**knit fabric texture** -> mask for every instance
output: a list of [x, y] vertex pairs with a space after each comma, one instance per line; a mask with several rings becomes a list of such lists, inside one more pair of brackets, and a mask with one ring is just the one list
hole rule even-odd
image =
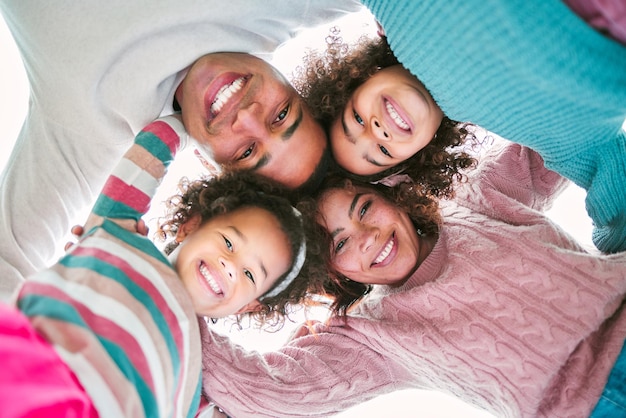
[[593, 242], [602, 252], [626, 251], [626, 135], [622, 127], [626, 117], [626, 47], [600, 34], [558, 0], [531, 2], [520, 0], [423, 1], [403, 0], [363, 0], [386, 30], [391, 48], [401, 63], [423, 82], [444, 112], [452, 119], [473, 122], [503, 137], [532, 148], [541, 154], [547, 167], [570, 179], [587, 191], [586, 208], [594, 223]]
[[622, 305], [626, 291], [626, 253], [607, 255], [590, 254], [542, 213], [568, 181], [544, 167], [539, 154], [513, 143], [490, 153], [467, 184], [461, 186], [456, 198], [443, 206], [444, 223], [433, 251], [401, 288], [378, 286], [346, 319], [332, 319], [328, 325], [318, 325], [310, 334], [292, 341], [279, 351], [263, 354], [247, 352], [216, 333], [203, 335], [204, 386], [210, 397], [230, 414], [239, 417], [284, 417], [329, 416], [373, 397], [399, 389], [416, 388], [442, 391], [501, 417], [586, 417], [596, 404], [626, 335], [626, 316]]
[[[201, 390], [199, 334], [198, 323], [189, 295], [168, 261], [149, 239], [123, 228], [108, 218], [137, 220], [148, 208], [150, 200], [181, 142], [178, 134], [166, 121], [158, 121], [151, 124], [138, 135], [135, 144], [125, 155], [107, 182], [92, 212], [105, 218], [102, 224], [94, 228], [55, 265], [29, 278], [18, 292], [17, 305], [41, 335], [53, 344], [54, 348], [74, 372], [98, 411], [99, 417], [193, 417], [197, 411]], [[182, 130], [182, 124], [174, 118], [170, 122]]]
[[131, 145], [138, 132], [156, 118], [173, 113], [173, 96], [190, 65], [205, 54], [228, 51], [249, 53], [269, 61], [277, 47], [295, 36], [302, 29], [316, 26], [362, 8], [358, 0], [273, 0], [270, 5], [254, 0], [203, 0], [154, 1], [150, 0], [112, 0], [108, 2], [77, 2], [73, 0], [58, 0], [53, 3], [34, 0], [0, 0], [0, 11], [17, 44], [28, 78], [30, 93], [28, 113], [9, 159], [0, 176], [0, 275], [0, 299], [6, 300], [24, 278], [53, 264], [71, 226], [83, 222], [113, 168]]

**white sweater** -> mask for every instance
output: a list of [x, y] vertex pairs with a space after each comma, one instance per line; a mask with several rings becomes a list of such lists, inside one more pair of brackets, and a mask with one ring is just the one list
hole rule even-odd
[[28, 115], [0, 181], [0, 291], [9, 293], [22, 278], [48, 265], [72, 225], [83, 222], [82, 211], [90, 207], [114, 165], [131, 144], [136, 133], [155, 118], [170, 113], [174, 92], [184, 75], [187, 67], [204, 54], [223, 51], [246, 52], [268, 59], [277, 46], [294, 36], [299, 29], [323, 23], [362, 7], [357, 0], [275, 0], [270, 2], [251, 0], [200, 0], [66, 1], [0, 0], [0, 8], [21, 52], [30, 83], [31, 93]]

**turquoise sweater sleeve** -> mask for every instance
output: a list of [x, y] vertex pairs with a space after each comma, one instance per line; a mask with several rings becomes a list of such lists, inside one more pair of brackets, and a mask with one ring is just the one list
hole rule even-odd
[[556, 0], [533, 2], [521, 0], [454, 0], [443, 2], [432, 0], [363, 0], [384, 27], [393, 51], [401, 62], [424, 83], [445, 113], [453, 119], [473, 122], [504, 137], [539, 151], [547, 167], [561, 174], [587, 190], [586, 208], [594, 223], [593, 242], [603, 252], [626, 251], [626, 135], [622, 127], [626, 116], [626, 47], [597, 33], [562, 3]]

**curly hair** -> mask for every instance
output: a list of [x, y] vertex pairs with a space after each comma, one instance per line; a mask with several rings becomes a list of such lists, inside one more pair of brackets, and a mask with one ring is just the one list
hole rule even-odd
[[[303, 65], [295, 69], [292, 83], [305, 100], [313, 115], [328, 133], [332, 124], [340, 115], [355, 90], [379, 70], [399, 64], [385, 37], [374, 39], [363, 37], [353, 45], [344, 44], [338, 28], [332, 28], [326, 40], [327, 47], [323, 53], [310, 50], [303, 60]], [[468, 154], [457, 148], [467, 141], [476, 139], [469, 123], [461, 123], [450, 119], [444, 115], [443, 120], [434, 137], [428, 145], [400, 164], [373, 175], [360, 176], [349, 173], [342, 169], [338, 170], [347, 177], [368, 182], [376, 182], [392, 175], [400, 173], [408, 175], [413, 181], [427, 185], [427, 190], [434, 196], [448, 198], [452, 197], [454, 182], [466, 180], [462, 170], [475, 166], [476, 160]]]
[[[273, 181], [246, 171], [232, 172], [228, 171], [217, 177], [205, 178], [193, 181], [182, 179], [178, 187], [180, 192], [166, 201], [167, 211], [155, 235], [164, 242], [169, 237], [175, 237], [181, 226], [195, 216], [199, 214], [203, 223], [217, 216], [248, 207], [257, 207], [268, 211], [279, 221], [282, 230], [288, 237], [291, 253], [291, 266], [260, 299], [261, 305], [259, 309], [248, 314], [261, 325], [267, 324], [273, 327], [281, 327], [292, 305], [310, 305], [309, 287], [318, 288], [327, 278], [328, 241], [323, 236], [313, 218], [306, 214], [295, 212], [292, 203], [295, 199], [293, 192]], [[299, 274], [285, 290], [274, 296], [267, 296], [286, 276], [292, 269], [301, 244], [304, 239], [306, 243], [306, 257]], [[171, 242], [166, 247], [167, 254]]]
[[[336, 174], [327, 177], [316, 195], [307, 201], [316, 207], [316, 218], [319, 222], [323, 219], [323, 215], [319, 210], [319, 205], [331, 190], [351, 190], [357, 187], [368, 189], [407, 213], [412, 222], [415, 229], [422, 237], [437, 237], [442, 220], [437, 199], [433, 197], [424, 189], [420, 185], [412, 183], [401, 183], [393, 187], [376, 184], [372, 184], [348, 178]], [[329, 271], [328, 279], [323, 284], [321, 295], [330, 298], [331, 302], [329, 307], [333, 314], [341, 317], [346, 315], [349, 309], [371, 291], [372, 286], [354, 281], [340, 273], [333, 268], [329, 253], [328, 267]], [[329, 232], [324, 230], [328, 244], [328, 251], [330, 251], [332, 239]]]

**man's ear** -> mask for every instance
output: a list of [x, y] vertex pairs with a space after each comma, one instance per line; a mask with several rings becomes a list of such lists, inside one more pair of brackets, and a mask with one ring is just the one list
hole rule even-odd
[[237, 314], [241, 314], [245, 313], [254, 312], [260, 310], [262, 306], [258, 299], [254, 299], [254, 300], [250, 302], [241, 308], [235, 313]]
[[201, 223], [201, 215], [199, 214], [194, 215], [178, 229], [176, 236], [176, 241], [181, 242], [190, 234], [196, 231], [199, 227]]

